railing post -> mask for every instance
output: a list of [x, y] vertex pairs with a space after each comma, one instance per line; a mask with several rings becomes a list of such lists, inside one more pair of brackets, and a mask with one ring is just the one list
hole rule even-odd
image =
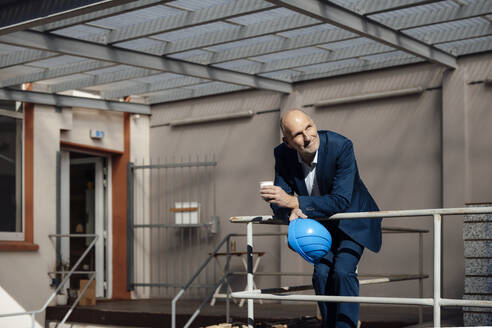
[[[253, 290], [253, 232], [252, 221], [247, 224], [247, 265], [248, 269], [247, 278], [247, 290], [250, 294]], [[254, 328], [254, 316], [253, 299], [248, 299], [248, 328]]]
[[[419, 297], [423, 299], [423, 279], [422, 277], [424, 273], [423, 266], [423, 233], [419, 231], [419, 276], [420, 274], [419, 283]], [[423, 307], [419, 305], [418, 314], [418, 323], [421, 324], [423, 323]]]
[[433, 309], [433, 313], [434, 327], [441, 327], [441, 313], [440, 309], [441, 289], [441, 214], [433, 214], [434, 220], [434, 294], [433, 303], [434, 301]]
[[226, 296], [227, 294], [226, 301], [226, 322], [229, 323], [230, 321], [230, 286], [229, 282], [230, 266], [230, 257], [231, 259], [230, 250], [230, 235], [227, 236], [226, 247], [226, 254], [227, 252], [226, 261], [225, 277], [226, 281]]

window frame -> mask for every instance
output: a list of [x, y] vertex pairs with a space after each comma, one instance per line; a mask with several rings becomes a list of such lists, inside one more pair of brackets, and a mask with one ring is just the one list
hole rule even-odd
[[[0, 107], [0, 116], [13, 118], [21, 121], [20, 128], [21, 126], [20, 136], [21, 134], [20, 161], [21, 159], [20, 168], [16, 164], [16, 175], [19, 171], [21, 176], [20, 186], [20, 203], [18, 206], [17, 210], [20, 210], [21, 214], [21, 232], [14, 232], [0, 231], [0, 241], [25, 241], [25, 228], [24, 205], [25, 204], [24, 197], [24, 132], [24, 113], [16, 111], [1, 109]], [[16, 149], [16, 161], [19, 155], [19, 151], [18, 153]], [[19, 202], [19, 200], [16, 199], [16, 202]], [[17, 181], [16, 186], [17, 188]]]
[[[22, 112], [2, 109], [0, 113], [20, 118], [22, 114], [22, 173], [22, 198], [21, 202], [22, 210], [22, 220], [23, 224], [22, 234], [23, 238], [17, 238], [21, 236], [13, 236], [16, 237], [7, 239], [2, 236], [0, 240], [0, 251], [38, 251], [39, 247], [34, 241], [34, 213], [33, 209], [34, 183], [34, 103], [21, 102], [23, 103], [16, 103], [23, 108]], [[6, 232], [1, 234], [7, 234]]]

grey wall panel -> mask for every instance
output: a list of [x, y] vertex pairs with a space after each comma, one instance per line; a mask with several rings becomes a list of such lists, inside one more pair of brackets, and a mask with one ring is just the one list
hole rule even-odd
[[[161, 126], [151, 129], [151, 158], [178, 156], [215, 154], [218, 165], [215, 172], [216, 184], [217, 213], [220, 218], [220, 232], [215, 241], [217, 243], [230, 232], [245, 233], [245, 225], [228, 223], [228, 217], [235, 215], [261, 214], [270, 212], [269, 206], [258, 196], [258, 181], [273, 179], [273, 146], [279, 141], [278, 118], [278, 112], [255, 115], [249, 119], [201, 124], [178, 127]], [[261, 261], [260, 271], [279, 271], [278, 237], [260, 237], [255, 240], [255, 250], [267, 252]], [[197, 110], [202, 114], [199, 101], [194, 101], [183, 107], [155, 109], [156, 116], [178, 116], [183, 111], [189, 111]], [[255, 281], [259, 287], [279, 285], [278, 278], [266, 277], [257, 277]], [[223, 104], [219, 99], [217, 109], [231, 110], [245, 108], [234, 104], [236, 100], [232, 97]], [[245, 277], [233, 277], [232, 282], [235, 290], [244, 289]], [[244, 271], [241, 261], [237, 257], [232, 259], [231, 266], [232, 271]], [[254, 227], [256, 232], [263, 231], [268, 232], [277, 232], [279, 227], [273, 226]], [[237, 251], [243, 251], [246, 247], [245, 238], [237, 238]], [[215, 110], [211, 107], [207, 108], [206, 103], [202, 110], [208, 113]], [[245, 102], [244, 98], [239, 103]], [[225, 258], [220, 259], [225, 263]]]
[[466, 114], [467, 118], [466, 125], [467, 151], [467, 161], [466, 165], [467, 177], [467, 188], [466, 199], [468, 203], [481, 203], [485, 202], [490, 203], [492, 200], [492, 176], [491, 172], [492, 148], [492, 128], [492, 113], [491, 109], [492, 97], [492, 85], [481, 83], [467, 86], [467, 94], [468, 104], [466, 108]]

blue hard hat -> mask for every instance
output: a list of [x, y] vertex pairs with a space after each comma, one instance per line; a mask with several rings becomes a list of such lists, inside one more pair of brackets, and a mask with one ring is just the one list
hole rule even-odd
[[318, 263], [323, 256], [330, 250], [332, 242], [332, 238], [330, 233], [322, 224], [315, 220], [311, 219], [304, 219], [300, 218], [290, 222], [288, 230], [288, 241], [290, 246], [307, 261], [312, 264]]

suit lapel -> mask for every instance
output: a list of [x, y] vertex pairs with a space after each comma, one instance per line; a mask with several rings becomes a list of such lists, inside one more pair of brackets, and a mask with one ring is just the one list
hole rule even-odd
[[304, 173], [302, 167], [300, 163], [297, 163], [296, 175], [294, 178], [295, 182], [297, 186], [298, 192], [299, 190], [299, 195], [304, 196], [308, 195], [308, 193], [304, 178]]
[[325, 173], [329, 168], [326, 167], [327, 164], [325, 160], [328, 142], [328, 136], [324, 133], [322, 134], [318, 132], [320, 145], [319, 144], [316, 172], [316, 179], [319, 189], [320, 193], [323, 194], [327, 193], [325, 189], [325, 184], [322, 182], [325, 177]]

